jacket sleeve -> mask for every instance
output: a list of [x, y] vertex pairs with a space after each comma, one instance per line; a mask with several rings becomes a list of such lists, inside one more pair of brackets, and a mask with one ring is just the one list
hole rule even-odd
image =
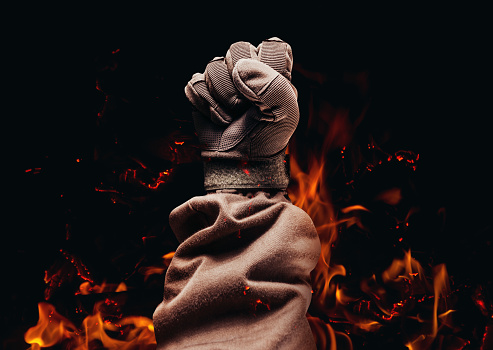
[[309, 216], [290, 202], [281, 191], [273, 195], [260, 191], [249, 195], [225, 193], [215, 193], [193, 198], [173, 210], [170, 216], [170, 224], [180, 243], [166, 274], [163, 300], [154, 313], [154, 324], [158, 349], [315, 349], [315, 344], [306, 316], [311, 297], [310, 273], [317, 262], [320, 252], [320, 242], [314, 226]]

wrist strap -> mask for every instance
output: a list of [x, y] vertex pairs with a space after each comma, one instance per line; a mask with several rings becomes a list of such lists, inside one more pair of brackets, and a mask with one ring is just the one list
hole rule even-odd
[[289, 155], [283, 153], [272, 158], [260, 160], [239, 160], [212, 158], [204, 162], [204, 186], [206, 191], [212, 191], [220, 189], [278, 189], [285, 190], [289, 183]]

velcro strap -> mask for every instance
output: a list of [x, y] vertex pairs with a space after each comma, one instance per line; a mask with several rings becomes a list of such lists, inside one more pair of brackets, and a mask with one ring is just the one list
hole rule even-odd
[[273, 158], [258, 160], [251, 160], [247, 161], [243, 160], [221, 159], [213, 158], [204, 162], [204, 186], [206, 191], [214, 191], [220, 189], [286, 189], [289, 183], [290, 176], [289, 171], [289, 155], [283, 153]]

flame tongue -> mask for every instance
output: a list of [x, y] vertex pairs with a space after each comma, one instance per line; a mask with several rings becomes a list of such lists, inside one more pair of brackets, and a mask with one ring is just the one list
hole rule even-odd
[[[142, 349], [150, 350], [155, 348], [156, 344], [152, 320], [142, 316], [129, 316], [120, 319], [120, 315], [104, 316], [108, 310], [118, 308], [117, 303], [107, 299], [105, 301], [96, 303], [94, 314], [88, 316], [83, 320], [81, 330], [67, 319], [55, 311], [54, 306], [45, 302], [39, 303], [39, 320], [37, 324], [26, 332], [24, 338], [27, 343], [32, 345], [30, 350], [35, 350], [56, 345], [63, 342], [69, 349], [80, 350], [89, 350], [96, 344], [100, 344], [103, 348], [119, 350]], [[114, 323], [109, 319], [115, 319]]]
[[58, 313], [57, 313], [53, 305], [44, 302], [38, 303], [39, 317], [37, 325], [29, 329], [25, 334], [24, 338], [27, 343], [32, 344], [32, 350], [41, 347], [48, 347], [59, 343], [66, 338], [69, 338], [76, 328], [70, 321]]

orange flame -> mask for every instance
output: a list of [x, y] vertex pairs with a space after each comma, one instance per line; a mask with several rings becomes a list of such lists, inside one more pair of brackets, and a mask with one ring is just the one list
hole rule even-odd
[[[411, 350], [422, 350], [429, 349], [437, 336], [440, 327], [448, 325], [451, 314], [455, 310], [448, 310], [440, 314], [438, 313], [439, 311], [447, 308], [447, 299], [446, 297], [450, 291], [448, 275], [444, 264], [441, 264], [433, 268], [433, 286], [434, 296], [433, 311], [430, 322], [431, 326], [429, 332], [424, 332], [414, 339], [405, 345]], [[424, 320], [418, 314], [418, 319], [420, 322], [424, 322]]]
[[[54, 306], [45, 302], [39, 303], [39, 320], [36, 326], [30, 328], [25, 334], [25, 341], [32, 346], [28, 350], [37, 350], [59, 344], [63, 342], [67, 349], [82, 350], [90, 350], [93, 346], [93, 342], [99, 342], [105, 349], [126, 350], [151, 350], [157, 348], [152, 320], [143, 316], [129, 316], [122, 318], [117, 322], [113, 322], [104, 316], [104, 306], [117, 306], [116, 302], [106, 299], [105, 301], [96, 303], [94, 307], [94, 313], [84, 318], [80, 330], [66, 318], [57, 313]], [[86, 295], [111, 292], [115, 293], [128, 291], [124, 281], [118, 284], [108, 283], [95, 284], [89, 281], [85, 281], [80, 286], [76, 294]], [[171, 262], [175, 252], [170, 252], [162, 256], [162, 265], [146, 267], [142, 272], [146, 278], [155, 273], [164, 273]]]
[[[404, 318], [414, 320], [418, 325], [416, 334], [409, 336], [406, 346], [413, 350], [428, 349], [436, 338], [440, 328], [451, 324], [450, 316], [453, 310], [449, 310], [446, 302], [449, 291], [447, 271], [444, 265], [434, 266], [431, 279], [419, 262], [411, 256], [411, 250], [405, 251], [403, 258], [396, 258], [378, 277], [374, 275], [368, 279], [363, 279], [356, 297], [348, 292], [348, 288], [344, 284], [347, 272], [345, 266], [331, 262], [332, 250], [343, 226], [348, 227], [355, 224], [364, 229], [360, 219], [360, 213], [370, 211], [362, 205], [352, 205], [348, 207], [335, 209], [325, 182], [325, 156], [331, 146], [326, 142], [318, 159], [312, 156], [309, 160], [308, 172], [303, 172], [296, 159], [291, 158], [291, 172], [294, 185], [288, 189], [293, 204], [301, 208], [309, 214], [318, 232], [321, 243], [321, 256], [312, 274], [313, 295], [311, 307], [324, 314], [329, 323], [317, 317], [308, 317], [318, 349], [353, 348], [352, 341], [348, 334], [336, 330], [331, 322], [348, 324], [345, 329], [354, 329], [357, 333], [366, 332], [375, 332], [396, 318]], [[428, 298], [421, 303], [432, 309], [432, 313], [416, 314], [409, 311], [409, 300], [419, 293], [424, 294]], [[401, 198], [400, 189], [394, 188], [380, 195], [382, 200], [391, 205], [399, 204]], [[397, 301], [394, 294], [400, 295]], [[433, 299], [433, 306], [428, 304]]]
[[162, 256], [162, 263], [159, 265], [145, 266], [140, 268], [138, 272], [144, 275], [144, 280], [147, 281], [147, 280], [151, 275], [158, 274], [163, 274], [167, 269], [168, 268], [175, 253], [176, 252], [172, 251]]
[[[37, 325], [29, 329], [25, 334], [25, 341], [32, 346], [27, 350], [36, 350], [52, 346], [64, 342], [67, 349], [80, 350], [90, 350], [93, 346], [94, 342], [100, 343], [104, 349], [125, 350], [150, 350], [156, 348], [156, 343], [153, 324], [151, 319], [143, 316], [131, 316], [125, 317], [116, 322], [105, 319], [104, 314], [101, 310], [103, 302], [96, 303], [94, 310], [94, 314], [88, 316], [83, 320], [81, 329], [77, 329], [70, 321], [56, 312], [54, 306], [44, 302], [38, 304], [39, 310], [39, 320]], [[117, 338], [109, 335], [116, 334]]]
[[289, 195], [295, 205], [299, 207], [309, 214], [313, 221], [320, 238], [322, 247], [319, 261], [314, 271], [314, 289], [322, 295], [321, 301], [330, 293], [334, 291], [330, 286], [330, 281], [334, 276], [339, 275], [345, 276], [346, 272], [342, 265], [338, 265], [330, 267], [331, 246], [337, 237], [337, 224], [334, 211], [329, 194], [324, 187], [324, 162], [316, 159], [312, 157], [309, 173], [307, 174], [302, 171], [295, 158], [291, 159], [291, 172], [292, 176], [296, 181], [297, 186], [289, 189]]
[[[107, 349], [123, 350], [138, 349], [155, 349], [155, 343], [154, 328], [151, 319], [141, 316], [131, 316], [123, 318], [120, 322], [114, 323], [104, 320], [101, 312], [97, 311], [96, 313], [85, 318], [83, 322], [84, 336], [76, 340], [78, 345], [74, 350], [83, 350], [90, 349], [90, 343], [93, 341], [100, 341], [103, 347]], [[107, 331], [117, 332], [123, 335], [126, 332], [122, 329], [126, 326], [131, 326], [123, 340], [113, 338], [108, 335]], [[95, 309], [101, 304], [95, 306]]]
[[86, 281], [79, 286], [79, 291], [75, 294], [80, 294], [84, 295], [101, 293], [110, 292], [122, 292], [127, 291], [127, 285], [123, 282], [117, 285], [115, 284], [109, 284], [104, 282], [100, 285], [97, 284], [93, 285], [90, 282]]
[[58, 313], [52, 305], [45, 302], [38, 303], [39, 317], [37, 325], [31, 328], [25, 333], [24, 338], [27, 343], [32, 345], [29, 350], [36, 350], [45, 347], [49, 347], [59, 343], [66, 338], [70, 338], [76, 329], [76, 327], [67, 319]]

